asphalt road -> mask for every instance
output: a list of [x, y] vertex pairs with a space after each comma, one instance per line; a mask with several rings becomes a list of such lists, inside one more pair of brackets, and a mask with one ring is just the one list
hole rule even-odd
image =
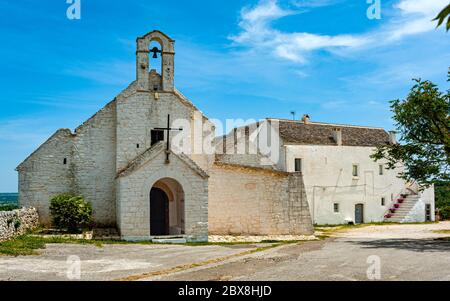
[[445, 280], [450, 281], [450, 240], [443, 238], [450, 235], [434, 232], [445, 229], [450, 229], [450, 222], [437, 224], [374, 226], [348, 230], [326, 240], [285, 246], [207, 267], [203, 267], [162, 277], [153, 277], [148, 280], [288, 280], [324, 280], [328, 281], [351, 280]]

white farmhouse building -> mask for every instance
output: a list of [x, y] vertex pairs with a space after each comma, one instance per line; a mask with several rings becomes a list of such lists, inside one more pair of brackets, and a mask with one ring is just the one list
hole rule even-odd
[[[433, 187], [420, 193], [417, 186], [405, 183], [398, 175], [402, 168], [388, 170], [382, 161], [376, 162], [369, 157], [374, 153], [375, 147], [387, 143], [396, 143], [395, 132], [388, 133], [380, 128], [311, 122], [308, 116], [304, 116], [302, 121], [280, 121], [280, 135], [283, 141], [282, 148], [283, 158], [279, 167], [288, 172], [301, 172], [305, 184], [307, 197], [313, 222], [317, 224], [338, 224], [350, 222], [360, 223], [369, 222], [395, 221], [400, 222], [418, 222], [434, 220], [434, 191]], [[407, 196], [395, 212], [389, 212], [401, 198], [403, 193]]]
[[[422, 222], [435, 220], [434, 187], [421, 191], [415, 183], [407, 183], [397, 176], [404, 170], [401, 166], [393, 170], [387, 169], [383, 161], [375, 162], [371, 157], [377, 146], [393, 143], [397, 143], [394, 131], [388, 132], [381, 128], [316, 122], [312, 122], [310, 116], [305, 114], [301, 120], [291, 120], [268, 118], [265, 122], [273, 127], [273, 133], [278, 133], [279, 152], [264, 168], [271, 168], [293, 174], [301, 174], [312, 221], [315, 225], [380, 222]], [[235, 148], [248, 149], [259, 149], [260, 140], [254, 139], [258, 124], [252, 124], [236, 129], [226, 136], [217, 139], [216, 143], [222, 140], [228, 145], [235, 140]], [[261, 166], [261, 152], [256, 155], [223, 154], [215, 156], [217, 161], [238, 164]]]

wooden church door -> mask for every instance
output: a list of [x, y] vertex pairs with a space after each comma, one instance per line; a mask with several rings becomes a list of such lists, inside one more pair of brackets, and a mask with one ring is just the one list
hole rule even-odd
[[150, 227], [152, 236], [159, 235], [169, 235], [169, 203], [168, 198], [165, 192], [158, 188], [152, 188], [150, 195]]

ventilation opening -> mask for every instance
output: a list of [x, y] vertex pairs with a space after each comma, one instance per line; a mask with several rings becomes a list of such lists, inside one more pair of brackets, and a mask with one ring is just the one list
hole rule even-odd
[[67, 158], [64, 158], [63, 161], [63, 165], [67, 165]]

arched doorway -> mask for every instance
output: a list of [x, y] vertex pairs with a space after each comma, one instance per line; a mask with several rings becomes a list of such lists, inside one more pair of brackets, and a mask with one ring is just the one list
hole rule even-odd
[[150, 194], [150, 223], [151, 235], [169, 235], [169, 202], [168, 198], [166, 194], [163, 190], [159, 188], [153, 187]]
[[184, 194], [182, 186], [175, 180], [171, 178], [164, 178], [156, 182], [153, 186], [150, 193], [150, 232], [151, 236], [177, 235], [181, 235], [185, 233]]

